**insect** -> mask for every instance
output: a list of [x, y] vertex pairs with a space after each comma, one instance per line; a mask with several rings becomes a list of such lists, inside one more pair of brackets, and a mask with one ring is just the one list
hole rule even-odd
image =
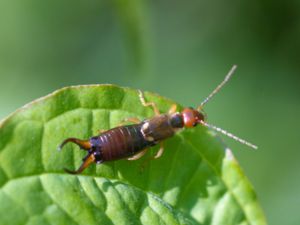
[[170, 108], [169, 112], [165, 114], [161, 114], [154, 102], [146, 102], [143, 93], [139, 90], [139, 97], [143, 106], [153, 108], [155, 115], [151, 118], [140, 121], [136, 118], [130, 118], [126, 120], [129, 122], [133, 122], [134, 124], [116, 127], [103, 132], [97, 136], [93, 136], [88, 140], [82, 140], [75, 138], [66, 138], [59, 147], [61, 150], [65, 144], [69, 142], [75, 143], [82, 149], [87, 151], [87, 155], [83, 158], [83, 162], [79, 168], [75, 171], [65, 169], [66, 172], [73, 174], [79, 174], [92, 163], [96, 163], [99, 164], [104, 162], [127, 158], [129, 160], [136, 160], [142, 157], [150, 147], [160, 144], [160, 148], [154, 156], [153, 158], [156, 159], [162, 155], [164, 150], [163, 141], [173, 136], [175, 133], [184, 128], [191, 128], [196, 126], [199, 124], [215, 130], [235, 140], [252, 148], [256, 149], [256, 146], [220, 128], [205, 122], [205, 115], [202, 109], [205, 104], [221, 89], [230, 78], [236, 69], [236, 65], [234, 65], [225, 77], [224, 79], [196, 109], [192, 108], [184, 108], [181, 112], [177, 112], [175, 104]]

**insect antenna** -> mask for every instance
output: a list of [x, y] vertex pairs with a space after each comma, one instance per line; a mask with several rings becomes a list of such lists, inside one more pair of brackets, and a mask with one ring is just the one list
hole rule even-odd
[[219, 92], [222, 87], [226, 84], [229, 79], [230, 79], [237, 67], [237, 65], [233, 65], [229, 72], [228, 73], [225, 77], [223, 81], [213, 90], [209, 96], [205, 98], [197, 109], [200, 110], [214, 95]]
[[254, 149], [255, 149], [259, 148], [255, 145], [232, 134], [228, 132], [227, 131], [213, 125], [207, 123], [201, 120], [201, 121], [198, 122], [205, 126], [212, 129], [225, 135], [237, 141], [238, 142]]

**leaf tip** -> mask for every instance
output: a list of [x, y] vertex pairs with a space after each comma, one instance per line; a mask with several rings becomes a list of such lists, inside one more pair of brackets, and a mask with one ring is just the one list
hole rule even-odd
[[226, 159], [231, 160], [235, 160], [234, 156], [232, 152], [229, 148], [226, 148], [225, 151], [226, 155]]

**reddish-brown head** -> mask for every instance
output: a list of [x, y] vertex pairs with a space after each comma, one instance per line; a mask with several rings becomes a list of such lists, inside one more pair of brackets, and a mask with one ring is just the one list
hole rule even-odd
[[191, 108], [184, 108], [182, 112], [181, 113], [183, 117], [184, 126], [187, 127], [193, 127], [197, 125], [200, 121], [204, 121], [205, 118], [204, 113], [200, 112], [195, 109]]

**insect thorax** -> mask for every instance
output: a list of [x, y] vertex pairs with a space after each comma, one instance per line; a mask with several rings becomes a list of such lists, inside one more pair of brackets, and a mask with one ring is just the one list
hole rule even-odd
[[141, 131], [145, 139], [149, 141], [160, 141], [170, 137], [174, 135], [175, 131], [170, 122], [170, 118], [168, 114], [164, 114], [162, 115], [156, 116], [150, 119], [144, 121], [142, 127], [141, 126]]

